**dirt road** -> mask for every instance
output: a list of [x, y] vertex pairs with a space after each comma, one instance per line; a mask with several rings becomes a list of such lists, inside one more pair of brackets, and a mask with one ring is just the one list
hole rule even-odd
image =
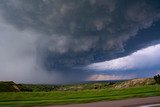
[[48, 107], [160, 107], [160, 96], [156, 96], [158, 97], [153, 97], [141, 98], [125, 99], [125, 100], [109, 101], [95, 102], [93, 103], [79, 104], [63, 105], [51, 106], [45, 106]]

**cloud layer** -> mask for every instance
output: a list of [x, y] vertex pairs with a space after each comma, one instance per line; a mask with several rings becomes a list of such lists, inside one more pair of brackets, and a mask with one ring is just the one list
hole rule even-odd
[[89, 69], [94, 69], [103, 71], [104, 70], [123, 70], [140, 69], [146, 69], [156, 67], [160, 65], [158, 62], [160, 62], [160, 53], [159, 55], [160, 48], [160, 44], [156, 44], [158, 45], [151, 46], [144, 49], [139, 50], [131, 54], [131, 55], [120, 58], [115, 59], [108, 61], [106, 61], [98, 63], [94, 63], [88, 66]]
[[[46, 82], [50, 83], [59, 81], [63, 83], [68, 82], [82, 81], [87, 79], [90, 76], [95, 75], [81, 69], [74, 69], [75, 67], [84, 66], [99, 61], [109, 60], [113, 58], [117, 58], [118, 54], [126, 55], [124, 47], [126, 46], [126, 42], [137, 35], [139, 31], [150, 28], [153, 24], [159, 21], [160, 15], [159, 0], [136, 0], [132, 1], [126, 0], [81, 0], [79, 1], [71, 0], [6, 0], [0, 0], [0, 24], [0, 54], [1, 62], [0, 75], [4, 75], [1, 80], [8, 79], [12, 79], [18, 81], [25, 80], [21, 82]], [[120, 64], [125, 68], [129, 67], [123, 66], [126, 64]], [[136, 67], [136, 65], [132, 65], [131, 67]], [[126, 58], [124, 59], [133, 62]], [[136, 50], [129, 50], [132, 52]], [[152, 40], [148, 41], [152, 43]], [[17, 76], [14, 74], [20, 74]], [[115, 61], [114, 65], [116, 65]]]
[[[96, 71], [97, 75], [103, 74], [105, 75], [108, 74], [107, 76], [115, 77], [116, 74], [117, 78], [122, 77], [120, 78], [125, 79], [126, 77], [130, 78], [141, 77], [147, 77], [155, 75], [159, 73], [160, 66], [159, 61], [160, 63], [160, 57], [159, 53], [160, 49], [160, 44], [158, 44], [156, 45], [150, 46], [146, 48], [139, 50], [135, 52], [130, 55], [123, 57], [107, 61], [96, 63], [91, 64], [86, 67], [88, 69]], [[100, 73], [98, 73], [99, 71]]]
[[50, 52], [66, 53], [69, 51], [77, 52], [82, 51], [88, 51], [91, 49], [98, 50], [96, 49], [105, 50], [122, 50], [124, 42], [128, 40], [131, 36], [135, 36], [140, 29], [146, 28], [150, 27], [155, 20], [159, 19], [160, 15], [159, 10], [157, 10], [157, 6], [152, 4], [156, 2], [154, 2], [137, 0], [138, 1], [131, 2], [125, 1], [121, 2], [117, 0], [99, 0], [101, 1], [93, 0], [83, 0], [79, 1], [69, 0], [41, 0], [37, 1], [29, 0], [28, 1], [22, 0], [1, 0], [2, 4], [1, 6], [3, 11], [3, 15], [7, 21], [11, 23], [20, 29], [33, 29], [43, 33], [46, 35], [49, 35], [49, 46], [48, 48]]

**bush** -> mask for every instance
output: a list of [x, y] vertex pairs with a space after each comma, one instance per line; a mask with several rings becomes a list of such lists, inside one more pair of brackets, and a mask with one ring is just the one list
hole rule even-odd
[[160, 75], [158, 74], [159, 75], [155, 75], [154, 78], [157, 83], [160, 84]]

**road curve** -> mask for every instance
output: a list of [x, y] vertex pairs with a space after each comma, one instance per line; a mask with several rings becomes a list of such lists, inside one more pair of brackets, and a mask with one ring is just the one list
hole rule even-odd
[[160, 107], [160, 96], [158, 96], [154, 97], [140, 98], [135, 98], [122, 100], [112, 101], [104, 101], [91, 103], [79, 104], [62, 105], [48, 106], [44, 106], [47, 107]]

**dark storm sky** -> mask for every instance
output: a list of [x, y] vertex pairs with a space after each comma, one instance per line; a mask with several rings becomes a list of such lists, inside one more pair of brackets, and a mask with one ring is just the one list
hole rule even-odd
[[32, 83], [69, 83], [90, 80], [100, 80], [123, 79], [152, 76], [160, 72], [159, 64], [160, 60], [159, 48], [160, 38], [160, 4], [159, 0], [85, 0], [1, 0], [0, 3], [0, 80], [13, 80], [17, 82]]

